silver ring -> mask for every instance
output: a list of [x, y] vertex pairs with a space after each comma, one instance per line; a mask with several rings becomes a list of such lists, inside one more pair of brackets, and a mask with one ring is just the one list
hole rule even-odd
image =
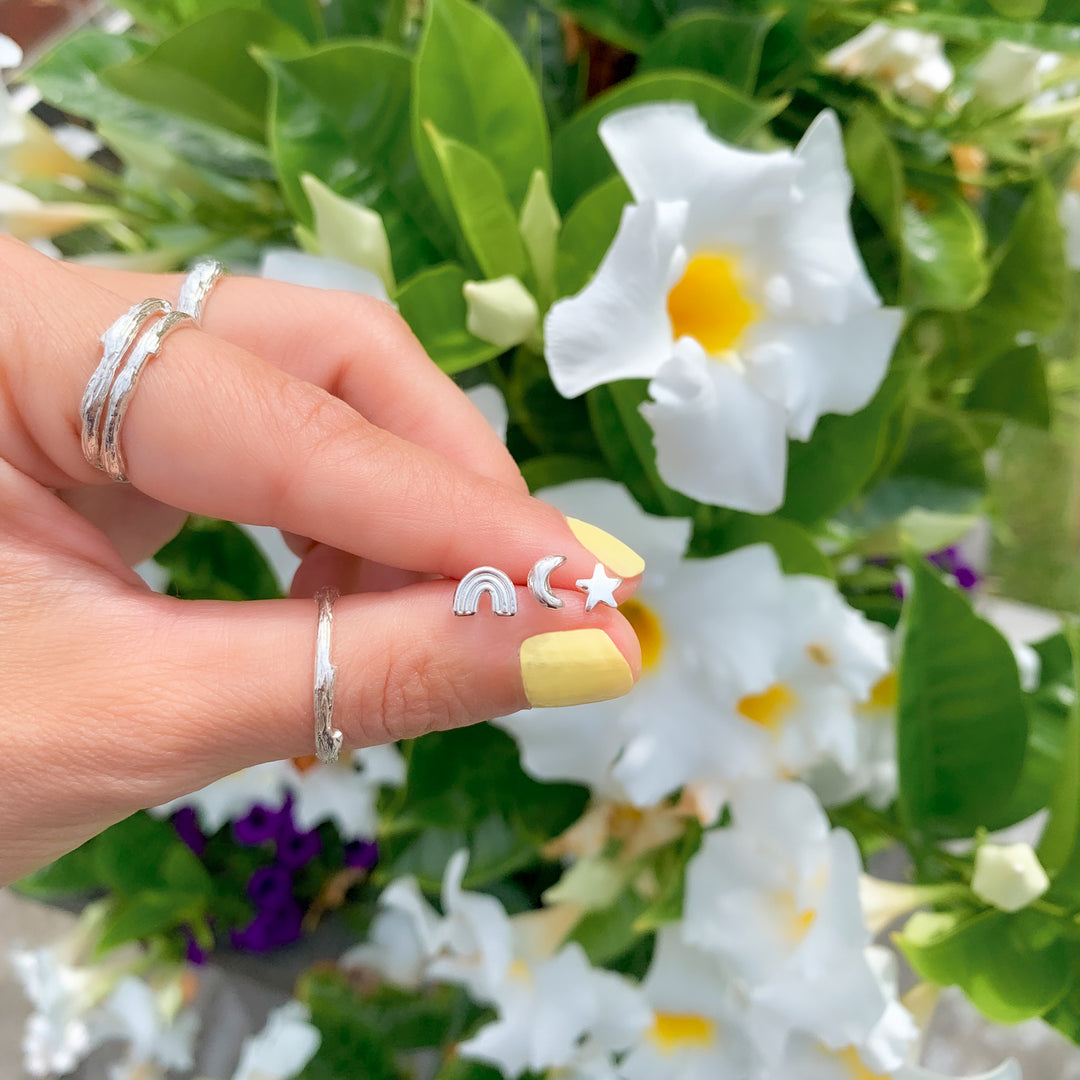
[[339, 595], [337, 588], [327, 587], [317, 591], [314, 598], [318, 606], [318, 619], [316, 640], [314, 698], [316, 756], [323, 764], [332, 764], [337, 761], [343, 738], [341, 731], [333, 728], [332, 719], [337, 669], [331, 662], [330, 653], [333, 613], [333, 605]]
[[184, 279], [175, 309], [189, 315], [197, 322], [201, 322], [203, 311], [210, 293], [225, 272], [223, 265], [215, 259], [201, 260], [193, 266]]
[[197, 325], [192, 317], [184, 312], [169, 311], [141, 335], [128, 360], [115, 379], [109, 396], [101, 429], [100, 456], [102, 469], [114, 480], [127, 483], [126, 466], [120, 445], [120, 430], [138, 380], [147, 362], [158, 354], [167, 336], [174, 330], [186, 324]]
[[107, 398], [122, 362], [150, 320], [166, 314], [171, 310], [170, 305], [163, 300], [151, 298], [133, 306], [107, 329], [101, 337], [103, 348], [102, 358], [89, 381], [80, 403], [80, 414], [82, 425], [82, 450], [89, 464], [104, 472], [104, 465], [101, 459], [100, 436]]

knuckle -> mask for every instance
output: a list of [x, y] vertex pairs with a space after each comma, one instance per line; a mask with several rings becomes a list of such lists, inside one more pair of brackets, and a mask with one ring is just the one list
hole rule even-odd
[[367, 716], [377, 716], [383, 731], [393, 739], [409, 738], [457, 726], [464, 712], [458, 689], [446, 670], [424, 647], [412, 643], [402, 634], [395, 644], [388, 647], [382, 658], [381, 679], [372, 679], [371, 698], [364, 711]]

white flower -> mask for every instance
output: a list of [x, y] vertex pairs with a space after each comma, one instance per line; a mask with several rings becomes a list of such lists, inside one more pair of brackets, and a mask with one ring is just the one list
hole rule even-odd
[[748, 1028], [762, 1056], [777, 1063], [791, 1032], [800, 1030], [833, 1049], [863, 1042], [884, 1014], [887, 1001], [863, 952], [870, 941], [859, 907], [858, 878], [861, 865], [854, 839], [844, 830], [833, 830], [811, 792], [801, 784], [763, 783], [745, 786], [731, 801], [733, 825], [706, 833], [701, 849], [688, 864], [682, 934], [687, 943], [716, 954], [743, 984], [748, 1002]]
[[1030, 844], [1022, 842], [1006, 845], [988, 843], [981, 844], [976, 852], [971, 887], [976, 896], [1000, 910], [1011, 912], [1020, 910], [1043, 895], [1050, 887], [1049, 877]]
[[310, 287], [356, 292], [389, 302], [389, 297], [382, 279], [372, 270], [360, 268], [340, 259], [304, 252], [288, 248], [275, 248], [264, 251], [259, 274], [263, 278]]
[[510, 918], [496, 898], [461, 889], [468, 852], [458, 851], [449, 862], [443, 880], [441, 918], [423, 897], [413, 878], [397, 879], [383, 893], [369, 942], [344, 954], [341, 964], [370, 966], [392, 981], [414, 990], [426, 980], [453, 982], [464, 986], [475, 1001], [492, 1006], [499, 1016], [460, 1046], [461, 1054], [497, 1064], [510, 1078], [527, 1069], [565, 1068], [581, 1076], [612, 1077], [611, 1055], [629, 1047], [649, 1022], [649, 1012], [637, 991], [618, 975], [591, 967], [579, 945], [570, 944], [555, 952], [575, 915], [555, 907]]
[[23, 55], [21, 47], [9, 37], [0, 34], [0, 152], [21, 142], [23, 138], [23, 120], [27, 110], [22, 103], [14, 99], [5, 86], [3, 80], [3, 70], [16, 68], [22, 63]]
[[82, 226], [103, 222], [115, 218], [118, 211], [107, 206], [72, 202], [46, 203], [25, 189], [0, 180], [0, 230], [28, 242], [48, 239]]
[[832, 761], [843, 775], [860, 772], [858, 713], [889, 668], [884, 632], [847, 606], [831, 581], [806, 575], [784, 575], [770, 546], [754, 545], [708, 560], [679, 559], [689, 523], [646, 516], [620, 486], [604, 480], [569, 483], [542, 493], [562, 511], [573, 516], [587, 508], [588, 519], [622, 537], [648, 560], [649, 572], [635, 596], [619, 608], [635, 627], [642, 647], [643, 673], [633, 696], [585, 707], [520, 713], [497, 722], [518, 740], [525, 769], [541, 779], [586, 782], [597, 796], [646, 808], [688, 785], [704, 822], [714, 821], [730, 789], [747, 778], [805, 774], [824, 761]]
[[467, 308], [466, 328], [474, 336], [504, 349], [520, 344], [533, 336], [538, 326], [539, 310], [536, 300], [517, 277], [505, 276], [491, 281], [467, 281], [462, 288]]
[[914, 104], [925, 107], [933, 105], [938, 98], [953, 83], [954, 71], [943, 51], [943, 39], [938, 35], [907, 28], [893, 28], [882, 22], [875, 22], [824, 57], [824, 68], [850, 79], [863, 78], [875, 82]]
[[1000, 40], [994, 42], [973, 68], [972, 79], [976, 95], [993, 108], [1006, 109], [1034, 98], [1042, 88], [1044, 76], [1061, 62], [1060, 55], [1041, 51], [1032, 47], [1008, 41]]
[[1065, 244], [1066, 256], [1069, 267], [1074, 270], [1080, 270], [1080, 191], [1069, 189], [1064, 192], [1059, 205], [1059, 214], [1065, 236]]
[[231, 1080], [291, 1080], [301, 1072], [318, 1050], [321, 1040], [320, 1032], [310, 1021], [310, 1013], [306, 1006], [297, 1001], [291, 1001], [271, 1012], [262, 1031], [247, 1040], [242, 1049], [241, 1059]]
[[759, 513], [773, 512], [783, 501], [788, 437], [807, 440], [822, 413], [852, 413], [865, 406], [883, 380], [904, 313], [883, 308], [860, 260], [848, 216], [853, 184], [845, 166], [839, 123], [830, 111], [818, 116], [795, 151], [756, 153], [736, 149], [713, 137], [692, 105], [673, 103], [636, 106], [605, 117], [599, 134], [637, 201], [624, 209], [617, 235], [591, 282], [577, 296], [556, 302], [545, 320], [546, 351], [552, 381], [569, 398], [606, 382], [649, 377], [651, 401], [641, 407], [654, 432], [658, 472], [671, 487], [705, 501]]
[[100, 1009], [101, 1022], [108, 1030], [108, 1037], [124, 1040], [127, 1044], [122, 1062], [110, 1068], [111, 1080], [141, 1080], [153, 1065], [162, 1070], [188, 1070], [192, 1068], [194, 1043], [201, 1023], [195, 1009], [186, 1006], [172, 1011], [168, 1006], [169, 990], [157, 991], [142, 979], [129, 975], [121, 980]]
[[745, 1018], [738, 990], [728, 970], [715, 956], [689, 945], [682, 938], [679, 925], [669, 925], [660, 929], [652, 962], [640, 989], [654, 1012], [652, 1024], [619, 1069], [625, 1080], [653, 1080], [670, 1077], [680, 1080], [712, 1080], [753, 1075], [756, 1054], [744, 1028]]
[[405, 762], [395, 744], [388, 744], [355, 750], [350, 759], [333, 765], [319, 765], [313, 757], [263, 763], [230, 774], [202, 789], [153, 808], [149, 811], [159, 817], [169, 816], [185, 806], [195, 810], [202, 831], [212, 834], [229, 822], [243, 817], [257, 804], [273, 808], [282, 805], [289, 794], [293, 797], [292, 815], [300, 829], [309, 830], [326, 821], [332, 821], [344, 839], [374, 837], [378, 829], [377, 800], [381, 787], [400, 787], [405, 778]]

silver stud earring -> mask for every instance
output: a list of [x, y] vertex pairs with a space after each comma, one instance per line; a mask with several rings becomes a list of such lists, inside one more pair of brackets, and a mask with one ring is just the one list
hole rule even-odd
[[473, 615], [477, 612], [481, 595], [486, 592], [490, 595], [493, 614], [501, 616], [513, 616], [517, 610], [516, 593], [513, 581], [503, 572], [490, 566], [481, 566], [467, 573], [460, 581], [455, 592], [453, 611], [455, 615], [464, 616]]
[[588, 612], [593, 610], [597, 603], [603, 603], [614, 608], [618, 606], [614, 598], [614, 592], [621, 584], [623, 579], [616, 577], [608, 577], [602, 564], [597, 562], [592, 575], [589, 579], [579, 579], [576, 583], [577, 587], [587, 593], [585, 609]]
[[552, 555], [539, 559], [528, 573], [527, 584], [535, 599], [543, 606], [554, 609], [561, 609], [565, 603], [551, 591], [549, 579], [552, 572], [566, 561], [566, 555]]

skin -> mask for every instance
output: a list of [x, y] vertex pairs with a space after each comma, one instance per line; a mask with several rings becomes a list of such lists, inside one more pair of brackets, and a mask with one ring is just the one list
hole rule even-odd
[[[554, 508], [530, 497], [514, 461], [466, 396], [435, 367], [394, 309], [372, 298], [241, 278], [220, 281], [208, 302], [202, 328], [179, 328], [143, 373], [122, 429], [130, 485], [116, 485], [86, 462], [80, 449], [79, 401], [101, 354], [100, 334], [132, 304], [150, 295], [175, 301], [182, 278], [93, 270], [55, 262], [9, 238], [0, 237], [0, 698], [0, 885], [19, 878], [135, 811], [180, 796], [244, 766], [313, 752], [312, 692], [316, 588], [337, 584], [333, 646], [338, 672], [334, 722], [353, 748], [487, 720], [526, 707], [518, 655], [522, 641], [536, 634], [587, 627], [606, 630], [638, 677], [641, 656], [632, 628], [618, 612], [603, 606], [586, 615], [579, 601], [555, 611], [539, 606], [524, 587], [530, 566], [544, 554], [567, 554], [551, 585], [568, 600], [596, 563]], [[241, 603], [180, 600], [153, 593], [130, 568], [176, 534], [189, 512], [279, 528], [302, 559], [287, 600]], [[520, 586], [515, 618], [455, 618], [451, 609], [456, 580], [478, 565], [497, 565]], [[625, 600], [639, 583], [633, 578], [616, 595]]]

